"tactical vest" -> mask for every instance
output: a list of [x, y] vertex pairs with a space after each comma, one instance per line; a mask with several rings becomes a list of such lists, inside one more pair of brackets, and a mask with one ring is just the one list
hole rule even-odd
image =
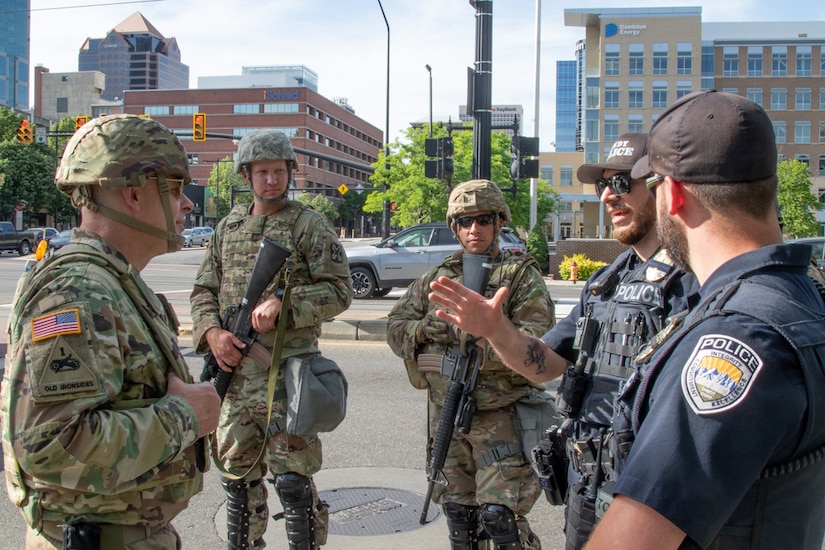
[[[720, 289], [698, 310], [676, 317], [636, 358], [643, 374], [633, 376], [617, 402], [617, 410], [613, 433], [609, 445], [614, 464], [613, 478], [619, 475], [646, 414], [651, 389], [659, 371], [664, 367], [667, 358], [678, 343], [694, 326], [711, 317], [738, 314], [749, 316], [767, 324], [785, 339], [798, 358], [807, 394], [807, 411], [800, 440], [788, 461], [767, 466], [717, 535], [711, 547], [729, 550], [796, 547], [787, 540], [788, 526], [770, 530], [763, 526], [764, 520], [772, 512], [765, 507], [767, 494], [776, 495], [790, 522], [796, 517], [801, 522], [805, 522], [806, 514], [787, 514], [788, 505], [805, 506], [796, 496], [801, 488], [822, 485], [825, 473], [825, 423], [821, 420], [825, 412], [820, 412], [825, 405], [825, 342], [822, 335], [825, 317], [756, 282], [737, 280]], [[820, 520], [820, 526], [794, 525], [795, 532], [807, 530], [813, 539], [821, 541], [825, 528]], [[689, 539], [680, 548], [699, 548]], [[658, 361], [647, 364], [655, 350]]]
[[[590, 285], [591, 295], [586, 303], [586, 313], [600, 324], [599, 339], [591, 358], [585, 366], [585, 372], [591, 376], [590, 389], [584, 397], [580, 419], [591, 426], [609, 426], [612, 420], [613, 402], [619, 386], [626, 378], [630, 372], [629, 368], [640, 347], [663, 327], [667, 309], [667, 298], [669, 285], [682, 274], [663, 249], [648, 260], [628, 269], [628, 263], [636, 256], [630, 253], [626, 261], [611, 268]], [[594, 286], [599, 295], [593, 295]]]
[[[29, 525], [38, 530], [42, 519], [61, 523], [71, 516], [82, 517], [95, 516], [95, 508], [122, 509], [121, 513], [113, 512], [106, 516], [107, 520], [120, 516], [124, 524], [138, 524], [144, 497], [149, 499], [158, 519], [169, 521], [185, 508], [189, 499], [202, 489], [202, 477], [195, 467], [203, 458], [196, 456], [196, 452], [203, 453], [202, 440], [182, 451], [175, 460], [158, 466], [147, 472], [141, 483], [124, 493], [111, 495], [85, 495], [67, 491], [48, 491], [49, 508], [59, 507], [60, 512], [45, 511], [41, 505], [42, 495], [30, 489], [14, 456], [5, 453], [7, 487], [11, 499], [21, 510]], [[75, 264], [84, 268], [89, 264], [94, 264], [110, 275], [112, 288], [120, 287], [129, 297], [153, 338], [153, 342], [167, 362], [166, 367], [185, 382], [192, 383], [193, 379], [176, 341], [178, 322], [172, 307], [162, 295], [156, 295], [138, 282], [139, 273], [133, 267], [116, 257], [102, 253], [93, 248], [72, 243], [59, 251], [51, 258], [42, 262], [22, 277], [19, 283], [16, 303], [25, 305], [56, 273], [62, 275]], [[121, 410], [142, 407], [157, 400], [127, 386], [124, 380], [124, 387], [117, 399], [109, 404], [114, 410]], [[148, 379], [166, 376], [166, 372], [150, 372], [147, 367], [140, 373]], [[23, 352], [16, 349], [11, 352], [10, 356]], [[144, 387], [136, 378], [134, 386]], [[96, 504], [84, 502], [86, 497]]]

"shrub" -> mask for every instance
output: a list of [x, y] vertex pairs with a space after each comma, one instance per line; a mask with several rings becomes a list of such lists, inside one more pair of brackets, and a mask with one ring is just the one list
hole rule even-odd
[[528, 251], [537, 261], [541, 270], [542, 274], [546, 275], [549, 269], [549, 253], [546, 238], [540, 226], [536, 224], [527, 236], [526, 245]]
[[598, 269], [607, 265], [605, 262], [591, 260], [583, 254], [575, 254], [571, 257], [565, 256], [558, 268], [560, 275], [563, 280], [570, 280], [570, 268], [573, 260], [575, 260], [578, 267], [578, 280], [582, 281], [586, 280]]

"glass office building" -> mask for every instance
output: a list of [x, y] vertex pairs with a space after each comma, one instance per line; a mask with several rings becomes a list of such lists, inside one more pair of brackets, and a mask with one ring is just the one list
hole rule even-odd
[[24, 111], [29, 109], [29, 84], [30, 80], [29, 61], [30, 19], [29, 13], [30, 7], [30, 0], [0, 0], [0, 11], [3, 15], [0, 19], [0, 105]]

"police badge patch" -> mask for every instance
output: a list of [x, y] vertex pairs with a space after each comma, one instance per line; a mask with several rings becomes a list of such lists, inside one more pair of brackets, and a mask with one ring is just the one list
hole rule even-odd
[[684, 396], [696, 414], [713, 414], [733, 408], [745, 397], [752, 383], [764, 362], [749, 346], [738, 340], [725, 335], [714, 334], [704, 336], [699, 340], [683, 370], [681, 382]]

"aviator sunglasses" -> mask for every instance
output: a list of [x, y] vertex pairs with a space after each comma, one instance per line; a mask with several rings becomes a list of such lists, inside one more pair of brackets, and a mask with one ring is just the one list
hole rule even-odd
[[469, 228], [474, 222], [481, 226], [485, 226], [494, 223], [497, 217], [497, 214], [492, 213], [488, 214], [484, 214], [473, 216], [463, 216], [455, 219], [457, 224], [464, 228]]
[[630, 174], [626, 173], [619, 173], [613, 175], [608, 178], [604, 178], [600, 179], [595, 182], [596, 193], [598, 197], [601, 197], [605, 189], [608, 187], [615, 196], [619, 196], [624, 195], [630, 192], [632, 178]]

